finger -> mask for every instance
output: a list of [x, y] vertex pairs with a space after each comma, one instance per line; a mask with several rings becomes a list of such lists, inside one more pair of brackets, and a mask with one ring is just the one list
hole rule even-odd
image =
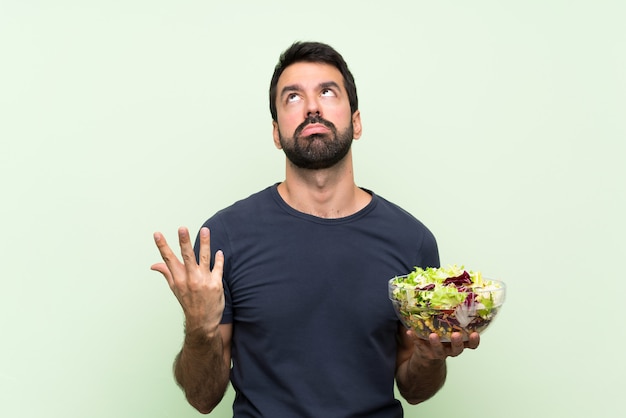
[[180, 227], [178, 230], [179, 243], [181, 251], [181, 255], [186, 269], [188, 272], [192, 272], [197, 266], [195, 255], [191, 243], [189, 232], [186, 227]]
[[175, 268], [178, 262], [177, 258], [167, 243], [164, 236], [159, 232], [155, 232], [153, 236], [154, 240], [162, 258], [167, 266], [167, 268], [171, 271]]
[[223, 272], [224, 262], [225, 258], [223, 253], [222, 250], [218, 250], [215, 255], [215, 261], [212, 273], [214, 275], [220, 279], [220, 281], [223, 276]]
[[470, 349], [475, 349], [479, 346], [480, 342], [480, 335], [476, 332], [474, 332], [469, 335], [469, 339], [467, 343], [466, 342], [466, 347]]
[[199, 250], [199, 265], [204, 272], [209, 273], [210, 269], [211, 254], [210, 241], [210, 232], [207, 227], [203, 227], [200, 229], [199, 236], [200, 245]]
[[172, 286], [173, 284], [172, 275], [170, 271], [165, 263], [157, 263], [150, 266], [151, 270], [161, 273], [165, 278], [169, 285]]
[[439, 337], [436, 333], [432, 333], [429, 335], [429, 339], [430, 347], [433, 353], [436, 357], [440, 359], [444, 359], [446, 357], [446, 353], [445, 352], [444, 347]]
[[464, 347], [463, 337], [462, 337], [461, 333], [455, 332], [451, 334], [450, 341], [450, 350], [449, 355], [452, 357], [458, 356], [463, 351]]
[[418, 342], [419, 340], [419, 338], [415, 332], [411, 329], [407, 329], [405, 332], [406, 335], [410, 337], [413, 342]]
[[413, 343], [417, 345], [426, 349], [430, 350], [430, 341], [425, 339], [417, 334], [416, 332], [410, 329], [405, 332], [405, 333], [411, 340]]

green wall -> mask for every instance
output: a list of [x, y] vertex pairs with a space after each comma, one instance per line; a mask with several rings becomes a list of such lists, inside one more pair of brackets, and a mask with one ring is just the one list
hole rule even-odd
[[[150, 235], [160, 229], [172, 240], [179, 224], [195, 230], [213, 212], [282, 178], [285, 158], [273, 147], [266, 89], [279, 53], [296, 39], [328, 41], [343, 53], [357, 79], [365, 134], [354, 146], [357, 183], [405, 207], [429, 226], [438, 238], [443, 264], [460, 263], [509, 283], [508, 299], [500, 317], [483, 337], [480, 349], [450, 360], [447, 385], [434, 399], [406, 410], [406, 417], [599, 417], [617, 416], [621, 406], [624, 335], [623, 318], [625, 241], [626, 31], [623, 24], [626, 4], [620, 1], [323, 1], [304, 3], [289, 1], [34, 1], [0, 0], [0, 255], [2, 259], [0, 299], [0, 417], [180, 418], [200, 416], [187, 405], [171, 376], [171, 362], [182, 341], [182, 311], [162, 278], [148, 267], [159, 258]], [[229, 417], [231, 392], [214, 416]]]

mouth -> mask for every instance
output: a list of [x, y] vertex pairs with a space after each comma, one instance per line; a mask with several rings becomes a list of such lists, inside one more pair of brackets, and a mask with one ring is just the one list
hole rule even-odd
[[330, 133], [335, 132], [335, 128], [333, 124], [329, 121], [327, 121], [319, 116], [307, 118], [294, 132], [294, 137], [310, 137], [316, 135], [327, 135]]
[[326, 134], [330, 132], [331, 130], [327, 127], [325, 125], [314, 123], [316, 124], [309, 124], [304, 127], [300, 132], [300, 136], [305, 137], [318, 134]]

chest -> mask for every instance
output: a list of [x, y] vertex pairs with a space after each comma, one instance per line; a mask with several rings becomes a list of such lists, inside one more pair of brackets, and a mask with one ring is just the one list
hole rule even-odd
[[322, 230], [312, 229], [298, 234], [278, 233], [273, 238], [249, 240], [257, 244], [240, 248], [227, 281], [231, 295], [234, 320], [239, 327], [246, 327], [247, 331], [266, 337], [272, 334], [302, 330], [303, 334], [324, 332], [339, 337], [348, 333], [369, 338], [378, 334], [389, 334], [395, 332], [397, 321], [387, 294], [387, 282], [393, 275], [401, 273], [408, 268], [390, 244], [357, 231], [339, 228]]

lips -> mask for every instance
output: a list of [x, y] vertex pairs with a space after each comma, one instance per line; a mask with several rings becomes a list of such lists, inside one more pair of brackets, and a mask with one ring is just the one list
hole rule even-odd
[[305, 137], [317, 134], [325, 134], [330, 132], [330, 129], [324, 125], [315, 123], [316, 124], [309, 124], [304, 127], [300, 133], [301, 136]]
[[316, 135], [320, 135], [324, 136], [335, 133], [336, 135], [336, 129], [333, 123], [324, 119], [320, 115], [308, 116], [294, 131], [294, 138], [310, 138]]

